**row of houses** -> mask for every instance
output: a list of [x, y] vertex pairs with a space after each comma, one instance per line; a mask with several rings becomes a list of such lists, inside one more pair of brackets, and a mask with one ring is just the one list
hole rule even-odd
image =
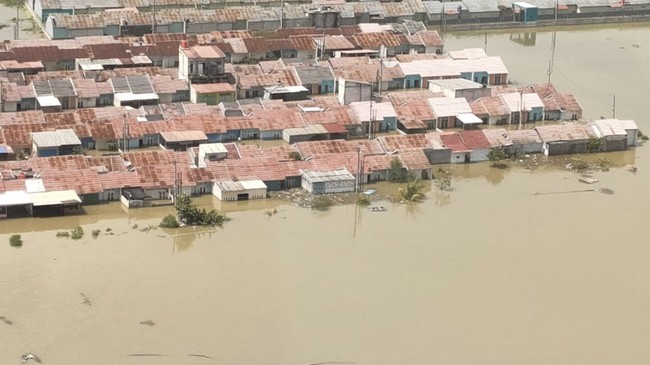
[[[483, 125], [521, 124], [543, 120], [580, 119], [582, 111], [572, 94], [559, 92], [550, 84], [533, 85], [519, 89], [506, 87], [488, 89], [475, 85], [481, 93], [470, 92], [478, 99], [468, 96], [465, 86], [458, 88], [458, 80], [440, 80], [430, 82], [443, 91], [419, 90], [389, 92], [374, 100], [353, 102], [342, 104], [339, 95], [315, 96], [307, 100], [287, 101], [261, 98], [222, 102], [217, 105], [181, 102], [143, 105], [138, 108], [127, 106], [111, 106], [52, 112], [42, 110], [0, 113], [0, 143], [10, 147], [16, 154], [39, 155], [33, 144], [33, 134], [67, 129], [72, 131], [81, 144], [73, 153], [95, 150], [108, 152], [120, 149], [131, 150], [161, 145], [171, 149], [185, 149], [204, 143], [252, 140], [283, 140], [290, 144], [303, 141], [368, 138], [378, 133], [399, 131], [405, 134], [420, 134], [432, 131], [450, 129], [475, 129]], [[136, 86], [134, 80], [126, 76], [127, 85]], [[126, 100], [125, 94], [115, 94], [122, 100]]]
[[432, 179], [432, 165], [486, 161], [490, 149], [499, 148], [511, 153], [542, 153], [549, 155], [623, 150], [637, 144], [638, 127], [633, 120], [606, 119], [586, 124], [564, 124], [540, 126], [526, 130], [492, 129], [407, 135], [391, 135], [355, 141], [335, 140], [299, 142], [288, 146], [270, 147], [232, 143], [201, 143], [184, 151], [163, 149], [140, 152], [124, 152], [114, 155], [90, 157], [79, 155], [55, 156], [54, 149], [72, 149], [81, 143], [70, 131], [55, 134], [47, 133], [33, 134], [34, 148], [44, 153], [29, 160], [0, 162], [0, 217], [34, 214], [34, 208], [41, 207], [41, 213], [63, 212], [67, 209], [78, 209], [79, 205], [119, 200], [128, 207], [138, 207], [168, 201], [179, 193], [195, 195], [212, 194], [224, 201], [256, 199], [265, 198], [268, 191], [302, 187], [315, 194], [356, 191], [359, 185], [388, 179], [392, 159], [398, 159], [407, 173], [417, 178]]
[[361, 2], [325, 1], [318, 0], [305, 4], [297, 0], [278, 3], [274, 0], [261, 2], [244, 0], [176, 4], [165, 2], [159, 6], [149, 2], [138, 2], [131, 7], [124, 6], [124, 1], [115, 0], [99, 3], [88, 0], [81, 2], [67, 2], [59, 0], [32, 0], [27, 3], [43, 23], [50, 38], [54, 39], [98, 35], [142, 35], [148, 33], [199, 33], [216, 30], [261, 30], [272, 31], [278, 28], [311, 27], [328, 28], [365, 23], [387, 24], [405, 20], [421, 21], [428, 24], [533, 21], [540, 19], [575, 18], [648, 14], [649, 0], [636, 1], [582, 0], [561, 1], [531, 0], [524, 2], [505, 0], [466, 0], [453, 2], [406, 0], [391, 2], [365, 1]]
[[420, 22], [407, 21], [388, 25], [362, 24], [329, 29], [301, 28], [279, 29], [255, 37], [251, 31], [214, 31], [197, 34], [167, 33], [146, 34], [141, 36], [89, 36], [70, 39], [4, 41], [0, 51], [0, 68], [11, 71], [22, 70], [26, 75], [44, 71], [77, 70], [93, 71], [99, 69], [110, 69], [142, 66], [179, 67], [178, 45], [183, 40], [189, 45], [215, 45], [229, 63], [253, 63], [260, 60], [285, 58], [320, 59], [338, 56], [368, 55], [390, 57], [401, 54], [422, 53], [441, 54], [443, 47], [443, 41], [436, 31], [429, 30]]

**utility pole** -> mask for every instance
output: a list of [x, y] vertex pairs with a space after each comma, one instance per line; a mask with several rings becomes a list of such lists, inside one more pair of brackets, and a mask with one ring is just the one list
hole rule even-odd
[[156, 0], [153, 0], [152, 13], [152, 34], [155, 34], [156, 30]]
[[548, 78], [548, 82], [550, 85], [551, 81], [551, 76], [553, 71], [554, 61], [554, 57], [556, 45], [556, 36], [557, 32], [555, 30], [552, 35], [552, 41], [551, 48], [552, 46], [551, 53], [551, 57], [549, 61], [549, 66], [547, 72]]
[[177, 167], [177, 163], [176, 156], [174, 156], [173, 166], [174, 168], [174, 186], [172, 192], [172, 197], [175, 208], [177, 205], [177, 200], [178, 182]]
[[488, 34], [486, 33], [485, 32], [484, 45], [484, 50], [486, 54], [487, 52], [488, 38]]
[[282, 29], [284, 25], [284, 0], [282, 0], [281, 3], [281, 8], [280, 25], [280, 29]]
[[444, 35], [446, 22], [445, 11], [445, 0], [442, 0], [441, 22], [441, 35], [444, 40]]
[[357, 148], [357, 167], [355, 183], [356, 184], [355, 188], [355, 192], [360, 192], [360, 178], [361, 162], [360, 158], [361, 152], [361, 148], [359, 145]]
[[125, 112], [123, 115], [123, 152], [128, 152], [128, 130], [127, 115]]
[[616, 94], [612, 94], [613, 98], [612, 111], [612, 116], [615, 120], [616, 116]]
[[16, 9], [16, 14], [15, 33], [15, 39], [18, 40], [19, 38], [19, 33], [20, 27], [19, 29], [20, 19], [20, 6], [17, 6]]

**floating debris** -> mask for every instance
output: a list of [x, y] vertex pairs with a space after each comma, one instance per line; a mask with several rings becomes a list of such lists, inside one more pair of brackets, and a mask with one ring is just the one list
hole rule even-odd
[[30, 360], [33, 360], [37, 362], [37, 363], [41, 363], [42, 362], [40, 358], [32, 353], [29, 353], [21, 355], [21, 359], [23, 363], [25, 363]]
[[633, 172], [631, 173], [636, 173], [637, 171], [637, 167], [633, 165], [629, 165], [628, 167], [628, 171]]
[[635, 48], [639, 48], [641, 47], [637, 44], [632, 44], [632, 47]]
[[192, 357], [196, 357], [209, 359], [213, 359], [213, 357], [201, 354], [188, 354], [188, 356]]
[[126, 356], [133, 357], [161, 357], [166, 356], [168, 355], [160, 354], [155, 354], [141, 353], [138, 353], [134, 354], [129, 354]]
[[388, 210], [385, 207], [381, 206], [374, 206], [372, 207], [368, 207], [369, 211], [374, 212], [384, 212]]
[[580, 177], [579, 180], [580, 182], [588, 184], [593, 184], [598, 182], [599, 180], [595, 178], [587, 176], [582, 176], [584, 177]]
[[374, 189], [370, 189], [364, 192], [362, 193], [366, 195], [371, 195], [375, 193], [376, 191]]
[[0, 316], [0, 321], [2, 321], [7, 324], [10, 325], [14, 324], [13, 323], [12, 321], [3, 316]]
[[566, 191], [546, 192], [537, 192], [531, 195], [535, 195], [535, 196], [539, 195], [543, 195], [562, 194], [576, 193], [591, 192], [595, 192], [599, 190], [597, 189], [586, 189], [582, 190], [576, 190]]
[[606, 188], [602, 188], [598, 190], [600, 191], [600, 192], [604, 194], [611, 195], [613, 195], [615, 193], [612, 189]]
[[80, 293], [81, 296], [83, 300], [82, 299], [82, 303], [91, 306], [89, 305], [93, 305], [92, 304], [90, 300], [84, 293]]
[[140, 324], [150, 326], [154, 326], [156, 323], [154, 321], [150, 320], [145, 320], [147, 321], [141, 321]]

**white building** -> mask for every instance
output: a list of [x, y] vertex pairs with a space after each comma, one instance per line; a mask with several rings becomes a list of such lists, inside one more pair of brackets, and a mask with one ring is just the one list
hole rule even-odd
[[213, 195], [222, 201], [237, 201], [259, 199], [264, 199], [267, 195], [267, 185], [261, 180], [243, 180], [241, 181], [218, 181], [213, 183]]

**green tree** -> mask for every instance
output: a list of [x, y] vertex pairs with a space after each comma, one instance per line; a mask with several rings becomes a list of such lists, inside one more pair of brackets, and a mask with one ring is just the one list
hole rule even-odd
[[409, 204], [416, 201], [420, 200], [423, 196], [422, 191], [421, 193], [422, 188], [420, 184], [419, 185], [419, 180], [414, 180], [411, 182], [407, 181], [406, 186], [399, 188], [398, 191], [400, 196], [401, 202]]
[[15, 235], [10, 236], [9, 242], [12, 247], [18, 247], [22, 246], [22, 240], [21, 235], [17, 234], [13, 234]]
[[488, 159], [492, 162], [492, 166], [495, 167], [503, 167], [506, 165], [501, 162], [504, 160], [508, 158], [509, 156], [507, 152], [501, 147], [495, 147], [497, 148], [492, 148], [487, 155]]
[[408, 172], [399, 158], [395, 157], [390, 161], [390, 167], [388, 173], [388, 181], [393, 182], [401, 182], [399, 183], [407, 182], [408, 178]]
[[177, 228], [179, 227], [179, 223], [176, 216], [173, 214], [169, 214], [163, 218], [160, 224], [160, 227], [167, 228]]
[[176, 204], [176, 211], [180, 221], [181, 221], [188, 225], [208, 225], [212, 226], [217, 225], [222, 225], [225, 220], [225, 216], [220, 215], [217, 211], [213, 210], [207, 211], [204, 209], [200, 209], [193, 205], [192, 206], [191, 198], [186, 194], [181, 194], [177, 197]]

